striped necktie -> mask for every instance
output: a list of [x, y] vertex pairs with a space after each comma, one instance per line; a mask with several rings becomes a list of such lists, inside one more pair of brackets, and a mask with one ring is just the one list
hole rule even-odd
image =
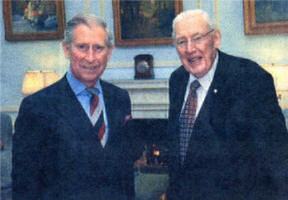
[[87, 91], [91, 94], [90, 105], [90, 115], [92, 119], [92, 123], [95, 127], [96, 122], [99, 120], [101, 120], [101, 126], [98, 132], [98, 137], [100, 141], [103, 137], [105, 133], [105, 123], [103, 115], [103, 110], [101, 104], [99, 104], [99, 96], [98, 98], [99, 90], [96, 88], [87, 88]]
[[179, 119], [180, 129], [180, 160], [182, 164], [184, 164], [185, 156], [186, 158], [186, 153], [188, 148], [191, 135], [195, 120], [197, 104], [197, 95], [196, 90], [200, 87], [200, 83], [196, 80], [191, 83], [190, 88], [189, 94], [187, 99], [183, 110], [180, 115]]

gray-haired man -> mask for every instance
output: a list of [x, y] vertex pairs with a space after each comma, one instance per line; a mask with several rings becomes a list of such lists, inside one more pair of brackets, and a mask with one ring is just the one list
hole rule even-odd
[[66, 58], [70, 60], [70, 67], [67, 73], [60, 81], [45, 89], [25, 98], [21, 105], [15, 126], [15, 132], [13, 144], [13, 200], [46, 200], [50, 199], [57, 200], [68, 200], [73, 199], [77, 200], [120, 199], [134, 199], [133, 155], [131, 150], [133, 143], [123, 130], [124, 125], [131, 117], [130, 99], [127, 91], [101, 80], [100, 77], [105, 69], [113, 48], [110, 35], [106, 27], [106, 23], [100, 18], [89, 14], [79, 14], [68, 22], [63, 45]]

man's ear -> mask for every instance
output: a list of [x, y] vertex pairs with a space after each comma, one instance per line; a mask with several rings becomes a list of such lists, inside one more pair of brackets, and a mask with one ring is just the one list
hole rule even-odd
[[108, 59], [109, 61], [111, 54], [112, 56], [112, 52], [114, 49], [114, 45], [112, 44], [110, 48], [108, 50]]
[[70, 57], [70, 51], [69, 47], [63, 39], [62, 43], [62, 47], [66, 58], [69, 59]]
[[221, 41], [221, 33], [219, 29], [216, 29], [214, 35], [213, 34], [214, 40], [214, 48], [218, 49], [220, 47]]

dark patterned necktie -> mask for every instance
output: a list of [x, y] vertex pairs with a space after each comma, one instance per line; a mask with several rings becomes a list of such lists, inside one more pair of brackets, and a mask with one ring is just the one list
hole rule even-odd
[[182, 111], [179, 118], [180, 132], [180, 160], [183, 165], [185, 163], [184, 162], [186, 154], [190, 139], [195, 119], [197, 104], [197, 95], [196, 90], [200, 87], [200, 83], [196, 80], [191, 83], [190, 88], [189, 94], [183, 110]]
[[[102, 109], [100, 115], [96, 113], [95, 114], [96, 108], [97, 108], [99, 103], [99, 99], [98, 95], [99, 91], [97, 88], [87, 88], [87, 91], [91, 94], [90, 105], [90, 116], [91, 116], [93, 121], [94, 121], [93, 125], [95, 125], [97, 120], [101, 120], [101, 126], [98, 132], [98, 137], [100, 141], [103, 137], [105, 133], [105, 122], [103, 118], [103, 111]], [[97, 117], [96, 121], [94, 118]]]

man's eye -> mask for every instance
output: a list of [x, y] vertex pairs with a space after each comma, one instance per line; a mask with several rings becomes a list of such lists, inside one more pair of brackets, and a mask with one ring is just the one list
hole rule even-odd
[[99, 52], [103, 50], [105, 48], [102, 46], [95, 46], [93, 47], [94, 51]]
[[88, 49], [87, 45], [77, 45], [77, 48], [82, 51], [86, 51]]
[[194, 38], [193, 37], [193, 41], [201, 41], [203, 37], [199, 36], [198, 36]]
[[178, 45], [184, 45], [188, 42], [185, 40], [180, 40], [179, 42], [178, 40]]

